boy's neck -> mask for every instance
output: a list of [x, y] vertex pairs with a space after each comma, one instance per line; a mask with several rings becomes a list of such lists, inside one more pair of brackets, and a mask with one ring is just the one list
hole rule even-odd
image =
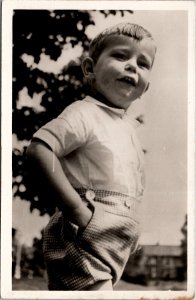
[[91, 90], [89, 91], [88, 92], [89, 96], [90, 96], [101, 102], [106, 105], [113, 108], [121, 109], [123, 109], [114, 105], [109, 101], [107, 101], [109, 100], [102, 95], [102, 94], [95, 90]]

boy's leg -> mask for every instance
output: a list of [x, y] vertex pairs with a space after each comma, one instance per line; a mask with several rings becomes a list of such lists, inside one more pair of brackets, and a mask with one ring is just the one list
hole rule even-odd
[[100, 281], [98, 282], [86, 289], [84, 289], [88, 291], [93, 290], [113, 290], [112, 283], [112, 281], [110, 280], [103, 280], [105, 281]]

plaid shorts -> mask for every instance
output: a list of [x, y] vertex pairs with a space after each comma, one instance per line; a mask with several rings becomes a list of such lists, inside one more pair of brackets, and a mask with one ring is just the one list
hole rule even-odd
[[120, 193], [107, 191], [93, 190], [95, 197], [92, 201], [85, 198], [86, 189], [78, 189], [77, 191], [85, 202], [90, 203], [93, 208], [93, 215], [87, 227], [81, 232], [78, 227], [66, 219], [60, 211], [55, 213], [52, 217], [44, 232], [44, 253], [48, 276], [48, 286], [50, 290], [82, 290], [99, 281], [111, 279], [114, 286], [117, 283], [121, 276], [130, 254], [136, 251], [139, 234], [138, 207], [140, 201], [136, 199]]

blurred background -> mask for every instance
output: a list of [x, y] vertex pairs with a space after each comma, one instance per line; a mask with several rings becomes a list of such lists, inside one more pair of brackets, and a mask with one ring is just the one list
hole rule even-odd
[[187, 11], [168, 11], [96, 10], [92, 11], [88, 10], [15, 10], [13, 16], [13, 102], [12, 109], [13, 155], [12, 159], [13, 169], [12, 242], [12, 264], [13, 290], [47, 290], [45, 269], [42, 251], [42, 236], [44, 227], [55, 210], [54, 202], [50, 201], [46, 191], [44, 199], [37, 194], [30, 176], [25, 152], [34, 132], [47, 122], [58, 115], [65, 107], [74, 101], [84, 98], [87, 92], [84, 87], [82, 72], [80, 66], [82, 57], [88, 53], [89, 40], [106, 27], [125, 21], [142, 25], [151, 32], [157, 44], [158, 49], [151, 77], [151, 85], [149, 90], [142, 99], [135, 102], [130, 108], [130, 114], [141, 121], [138, 133], [145, 153], [146, 163], [146, 189], [141, 211], [142, 234], [140, 240], [141, 248], [128, 262], [121, 280], [116, 287], [117, 290], [182, 290], [186, 289], [187, 265], [187, 124]]

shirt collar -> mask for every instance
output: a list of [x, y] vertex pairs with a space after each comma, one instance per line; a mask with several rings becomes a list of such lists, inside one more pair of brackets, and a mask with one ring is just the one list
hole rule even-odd
[[97, 105], [105, 108], [119, 116], [122, 117], [124, 116], [126, 111], [125, 109], [115, 108], [109, 106], [90, 96], [86, 96], [86, 99], [85, 97], [84, 101], [96, 104]]
[[96, 104], [97, 105], [105, 108], [114, 113], [120, 117], [125, 119], [131, 123], [131, 124], [134, 128], [138, 128], [136, 127], [140, 126], [140, 122], [138, 121], [129, 114], [127, 110], [118, 108], [114, 108], [107, 105], [94, 98], [91, 96], [87, 96], [82, 100], [84, 101]]

